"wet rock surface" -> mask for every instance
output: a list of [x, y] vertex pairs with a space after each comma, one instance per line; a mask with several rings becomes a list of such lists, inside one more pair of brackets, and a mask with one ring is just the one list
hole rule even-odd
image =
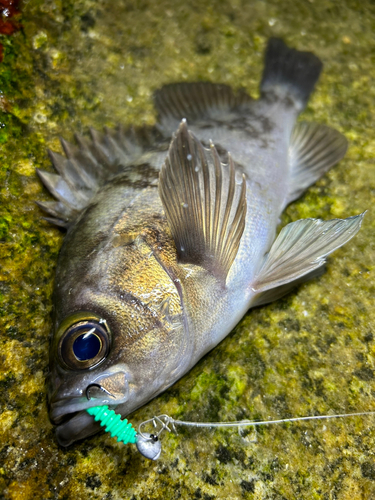
[[0, 35], [4, 55], [0, 68], [0, 258], [0, 497], [8, 499], [203, 499], [369, 499], [375, 497], [375, 416], [279, 425], [245, 430], [241, 435], [235, 430], [216, 431], [179, 428], [179, 434], [163, 434], [161, 458], [156, 462], [145, 461], [133, 445], [122, 446], [106, 435], [97, 435], [65, 450], [58, 446], [47, 413], [45, 382], [48, 363], [48, 338], [51, 325], [53, 274], [63, 234], [41, 219], [41, 213], [33, 201], [50, 199], [35, 175], [35, 167], [51, 170], [45, 149], [60, 151], [59, 136], [72, 140], [73, 132], [87, 133], [89, 128], [156, 121], [151, 101], [152, 92], [163, 84], [178, 81], [208, 80], [242, 87], [256, 96], [261, 73], [263, 48], [269, 36], [279, 36], [297, 49], [314, 51], [325, 63], [324, 73], [303, 118], [329, 124], [344, 133], [351, 143], [345, 159], [284, 213], [282, 224], [306, 217], [332, 218], [349, 216], [368, 210], [361, 232], [328, 260], [327, 273], [273, 304], [249, 312], [232, 334], [168, 391], [128, 418], [134, 425], [163, 412], [180, 419], [202, 421], [287, 418], [294, 416], [374, 410], [375, 381], [374, 240], [375, 160], [374, 118], [375, 114], [374, 59], [375, 8], [373, 2], [218, 1], [150, 1], [97, 2], [84, 0], [61, 2], [41, 0], [24, 4], [20, 30], [10, 36]]

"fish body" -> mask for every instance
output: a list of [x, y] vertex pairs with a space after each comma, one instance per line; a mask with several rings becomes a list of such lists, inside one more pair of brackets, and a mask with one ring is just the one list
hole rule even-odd
[[78, 147], [63, 142], [66, 158], [51, 152], [51, 158], [60, 176], [39, 171], [41, 179], [58, 201], [41, 204], [54, 223], [67, 229], [57, 268], [54, 299], [55, 318], [50, 360], [49, 395], [51, 420], [56, 423], [59, 443], [66, 446], [98, 431], [100, 427], [84, 409], [106, 403], [124, 416], [146, 403], [175, 382], [230, 332], [250, 307], [272, 301], [286, 293], [292, 286], [321, 272], [326, 256], [354, 236], [360, 227], [362, 216], [326, 221], [308, 219], [289, 224], [275, 237], [280, 215], [287, 204], [299, 196], [346, 153], [346, 139], [330, 127], [295, 122], [319, 76], [322, 64], [316, 56], [288, 48], [281, 40], [271, 39], [267, 47], [260, 99], [255, 101], [242, 91], [236, 93], [228, 86], [205, 83], [167, 85], [155, 93], [155, 103], [159, 117], [157, 126], [151, 129], [107, 131], [102, 135], [92, 132], [92, 141], [77, 137]]

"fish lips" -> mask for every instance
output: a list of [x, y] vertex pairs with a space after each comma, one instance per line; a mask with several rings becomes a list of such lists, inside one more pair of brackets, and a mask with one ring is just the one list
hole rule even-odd
[[50, 401], [50, 418], [53, 423], [59, 426], [63, 426], [76, 419], [78, 415], [83, 414], [87, 415], [88, 419], [82, 416], [77, 420], [82, 424], [93, 420], [93, 417], [87, 414], [85, 410], [91, 407], [107, 405], [113, 408], [128, 401], [129, 397], [129, 385], [127, 373], [121, 371], [110, 374], [106, 373], [91, 379], [84, 389], [79, 391], [79, 395], [76, 397], [77, 390], [70, 390], [65, 393], [59, 390], [53, 395]]
[[75, 442], [95, 434], [101, 430], [100, 422], [96, 422], [93, 417], [89, 415], [86, 411], [81, 411], [72, 416], [69, 420], [61, 424], [56, 427], [56, 435], [59, 445], [65, 447], [69, 446]]
[[126, 402], [128, 399], [128, 394], [124, 397], [120, 398], [113, 398], [109, 397], [101, 398], [97, 398], [89, 400], [85, 397], [75, 398], [67, 398], [61, 399], [51, 404], [49, 413], [50, 419], [53, 424], [58, 425], [65, 421], [69, 416], [92, 407], [106, 405], [111, 407], [115, 407]]
[[61, 400], [56, 402], [50, 409], [50, 418], [52, 423], [56, 424], [56, 436], [59, 444], [65, 447], [74, 443], [74, 442], [95, 434], [101, 430], [100, 422], [96, 422], [93, 416], [89, 415], [86, 410], [91, 407], [106, 405], [113, 410], [119, 405], [127, 401], [128, 397], [114, 400], [109, 398], [97, 399], [81, 401], [81, 398], [71, 401]]

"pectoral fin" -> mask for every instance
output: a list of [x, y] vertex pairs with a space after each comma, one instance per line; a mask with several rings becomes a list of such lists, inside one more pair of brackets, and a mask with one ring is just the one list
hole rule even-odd
[[318, 219], [303, 219], [289, 224], [283, 228], [266, 256], [264, 263], [252, 287], [255, 292], [260, 293], [287, 284], [313, 272], [324, 264], [328, 255], [351, 239], [359, 231], [364, 214], [344, 219], [336, 219], [325, 221]]
[[246, 207], [246, 184], [243, 176], [236, 172], [234, 164], [229, 155], [229, 165], [223, 165], [214, 146], [207, 150], [194, 135], [189, 132], [185, 121], [183, 121], [171, 143], [168, 155], [160, 173], [159, 182], [159, 191], [169, 226], [176, 245], [179, 262], [199, 265], [210, 271], [224, 283], [237, 252], [245, 225]]

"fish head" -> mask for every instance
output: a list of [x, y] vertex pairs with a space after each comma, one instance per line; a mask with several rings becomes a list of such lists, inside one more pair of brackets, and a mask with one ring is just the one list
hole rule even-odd
[[[86, 411], [89, 407], [107, 405], [124, 416], [146, 403], [169, 386], [187, 370], [183, 367], [188, 345], [179, 291], [170, 275], [154, 256], [142, 238], [130, 245], [106, 248], [96, 256], [89, 272], [80, 272], [79, 268], [67, 273], [70, 264], [61, 261], [57, 274], [58, 285], [55, 297], [56, 311], [56, 323], [51, 348], [48, 385], [49, 393], [50, 418], [57, 426], [57, 437], [60, 444], [65, 446], [99, 431], [101, 426]], [[112, 259], [113, 266], [106, 273], [102, 273], [102, 263]], [[80, 284], [72, 288], [73, 281]]]

